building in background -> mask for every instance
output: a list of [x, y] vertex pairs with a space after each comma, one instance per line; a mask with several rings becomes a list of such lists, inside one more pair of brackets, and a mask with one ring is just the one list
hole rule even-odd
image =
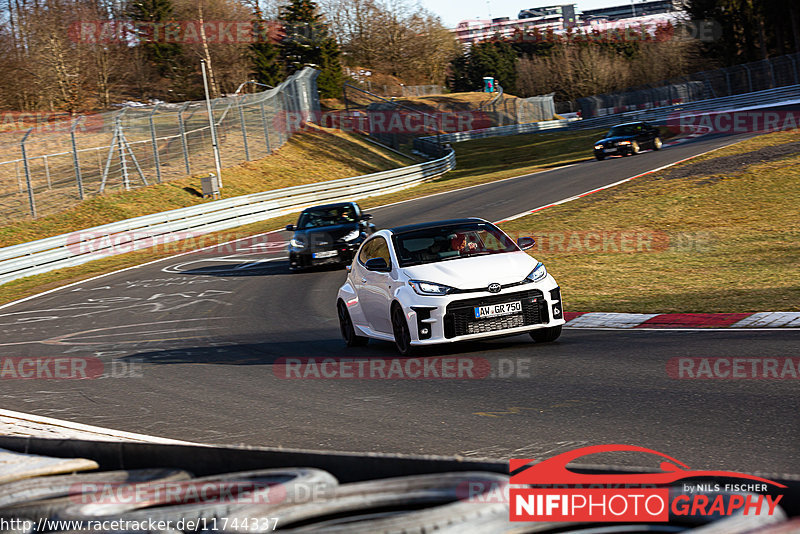
[[541, 34], [551, 30], [556, 34], [565, 32], [569, 29], [596, 30], [604, 31], [629, 26], [653, 28], [657, 25], [678, 20], [684, 16], [686, 0], [651, 0], [643, 2], [622, 4], [618, 6], [589, 10], [580, 13], [575, 4], [567, 4], [524, 9], [519, 12], [517, 18], [502, 17], [490, 19], [473, 19], [461, 21], [453, 31], [461, 43], [468, 46], [473, 43], [495, 38], [510, 39], [519, 34], [531, 32], [535, 27]]

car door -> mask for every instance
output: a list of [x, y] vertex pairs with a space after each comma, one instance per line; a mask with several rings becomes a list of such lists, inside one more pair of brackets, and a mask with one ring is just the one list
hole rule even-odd
[[388, 265], [393, 265], [388, 244], [385, 238], [381, 236], [377, 236], [370, 239], [364, 246], [364, 254], [359, 254], [359, 279], [356, 281], [362, 285], [359, 294], [359, 300], [363, 309], [369, 327], [376, 332], [392, 334], [390, 315], [391, 293], [392, 280], [390, 272], [368, 271], [363, 264], [370, 259], [379, 257], [385, 259]]

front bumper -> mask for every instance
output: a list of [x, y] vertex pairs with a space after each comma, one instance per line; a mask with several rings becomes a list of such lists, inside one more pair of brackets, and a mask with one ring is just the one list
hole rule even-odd
[[[513, 335], [564, 324], [560, 290], [553, 277], [549, 275], [541, 282], [506, 288], [499, 293], [477, 292], [460, 293], [438, 297], [432, 296], [409, 295], [409, 302], [400, 301], [406, 313], [413, 345], [426, 345]], [[522, 313], [479, 319], [475, 318], [475, 307], [516, 301], [522, 302]]]
[[[352, 262], [355, 252], [360, 245], [360, 242], [351, 244], [347, 243], [338, 243], [334, 245], [325, 247], [315, 247], [312, 251], [308, 248], [300, 249], [289, 248], [289, 259], [290, 269], [300, 269], [315, 266], [338, 264], [344, 264]], [[318, 257], [321, 255], [325, 257]]]

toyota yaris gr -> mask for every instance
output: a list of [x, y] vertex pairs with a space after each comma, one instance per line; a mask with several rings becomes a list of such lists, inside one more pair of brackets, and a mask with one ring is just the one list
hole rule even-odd
[[529, 333], [536, 342], [553, 341], [559, 337], [564, 320], [559, 286], [543, 264], [523, 251], [534, 246], [533, 238], [523, 237], [516, 243], [497, 227], [483, 219], [469, 218], [404, 226], [378, 231], [363, 243], [349, 268], [347, 279], [338, 291], [337, 310], [342, 334], [348, 346], [363, 345], [371, 338], [395, 342], [399, 352], [405, 356], [419, 346]]

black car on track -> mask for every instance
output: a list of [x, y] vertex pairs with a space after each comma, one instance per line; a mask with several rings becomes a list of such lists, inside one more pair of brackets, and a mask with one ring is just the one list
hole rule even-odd
[[354, 202], [342, 202], [311, 207], [306, 209], [300, 214], [297, 225], [287, 225], [285, 230], [295, 232], [289, 244], [289, 254], [290, 270], [294, 271], [317, 265], [340, 264], [351, 263], [354, 253], [360, 246], [364, 239], [375, 231], [375, 225], [368, 222], [373, 216], [362, 212], [360, 207]]
[[613, 126], [605, 137], [594, 144], [594, 155], [597, 160], [602, 160], [609, 156], [619, 155], [626, 156], [638, 154], [643, 149], [649, 148], [658, 151], [662, 146], [662, 142], [659, 136], [659, 129], [645, 122], [633, 122]]

